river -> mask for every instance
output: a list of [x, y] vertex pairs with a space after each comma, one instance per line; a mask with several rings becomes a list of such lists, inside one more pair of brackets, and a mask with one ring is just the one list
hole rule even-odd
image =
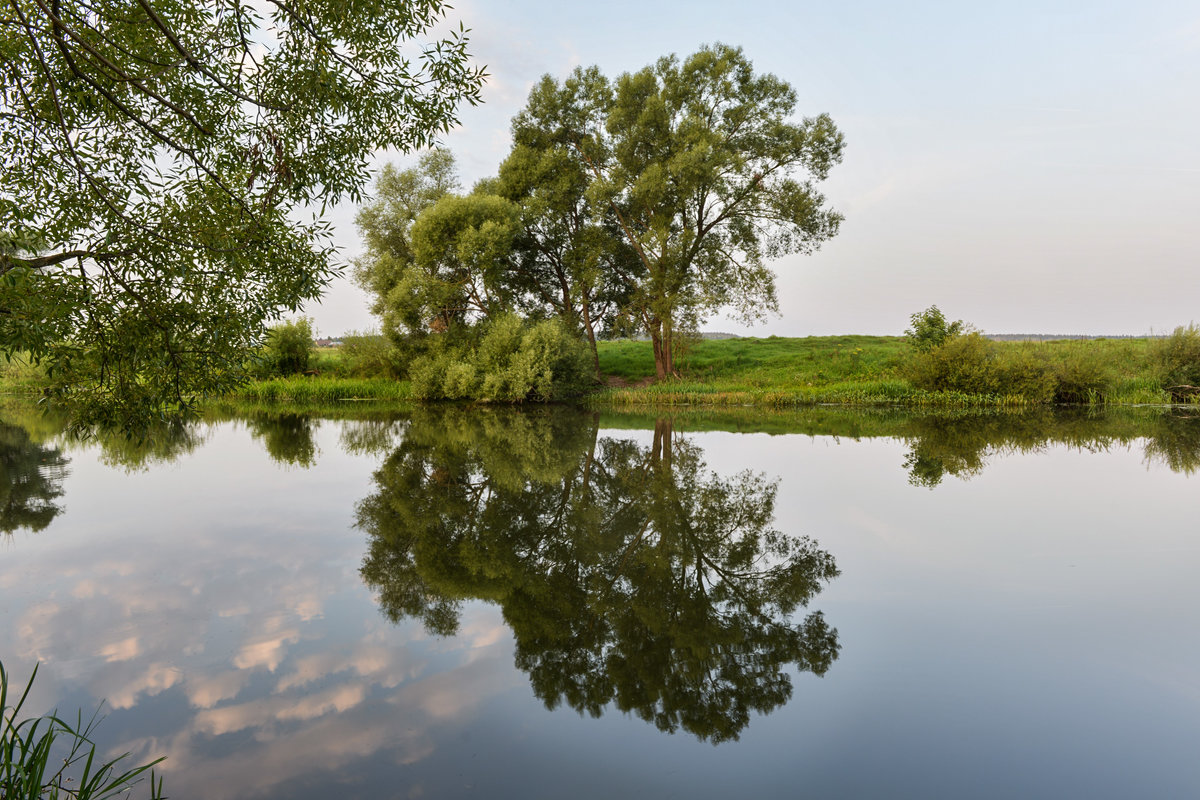
[[145, 761], [160, 756], [168, 795], [178, 798], [943, 797], [1185, 797], [1200, 793], [1200, 530], [1200, 416], [1182, 409], [929, 415], [816, 408], [788, 413], [602, 414], [569, 409], [420, 408], [399, 414], [225, 416], [156, 432], [151, 441], [67, 437], [50, 418], [8, 406], [0, 426], [0, 659], [19, 680], [40, 663], [30, 708], [89, 713], [102, 703], [101, 750]]

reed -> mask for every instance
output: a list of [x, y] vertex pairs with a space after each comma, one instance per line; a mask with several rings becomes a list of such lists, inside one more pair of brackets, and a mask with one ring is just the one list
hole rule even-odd
[[411, 386], [409, 382], [380, 377], [370, 378], [349, 378], [318, 376], [295, 376], [247, 383], [224, 397], [228, 400], [276, 403], [329, 403], [366, 400], [407, 400], [411, 398]]
[[4, 800], [100, 800], [126, 794], [148, 775], [151, 800], [164, 798], [162, 779], [156, 779], [153, 767], [161, 762], [161, 758], [144, 765], [130, 767], [126, 762], [128, 753], [106, 761], [99, 758], [93, 736], [100, 719], [98, 710], [86, 723], [80, 711], [73, 725], [54, 714], [37, 717], [23, 717], [22, 712], [37, 673], [36, 666], [24, 690], [10, 707], [9, 700], [10, 675], [0, 662], [0, 797]]

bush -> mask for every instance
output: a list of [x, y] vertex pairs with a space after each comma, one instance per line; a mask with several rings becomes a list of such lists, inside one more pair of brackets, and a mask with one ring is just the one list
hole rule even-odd
[[1031, 402], [1040, 403], [1049, 402], [1055, 398], [1057, 386], [1057, 379], [1053, 368], [1044, 357], [1027, 347], [1010, 347], [998, 347], [996, 386], [995, 393], [1009, 397], [1022, 397]]
[[1102, 401], [1111, 391], [1116, 379], [1101, 351], [1080, 348], [1065, 352], [1056, 360], [1042, 351], [1029, 346], [997, 345], [976, 332], [949, 337], [941, 344], [918, 354], [908, 363], [908, 378], [916, 389], [1005, 397], [1021, 397], [1030, 402], [1092, 403]]
[[503, 315], [479, 327], [477, 344], [431, 346], [428, 354], [414, 360], [409, 373], [414, 397], [422, 399], [476, 399], [491, 402], [551, 401], [578, 395], [588, 387], [591, 374], [588, 350], [584, 342], [556, 320], [546, 320], [534, 323], [525, 321], [514, 315]]
[[950, 391], [971, 394], [997, 394], [1001, 387], [1001, 372], [997, 363], [995, 344], [976, 332], [949, 338], [939, 345], [918, 354], [909, 364], [908, 376], [914, 387], [928, 391]]
[[260, 370], [267, 375], [278, 376], [286, 376], [308, 371], [313, 349], [313, 332], [311, 319], [302, 317], [294, 321], [281, 323], [267, 330], [266, 342], [261, 354]]
[[1194, 323], [1184, 327], [1177, 327], [1171, 335], [1162, 340], [1156, 348], [1161, 380], [1164, 387], [1182, 385], [1200, 385], [1200, 329]]
[[339, 351], [341, 358], [340, 370], [347, 376], [356, 377], [382, 377], [399, 378], [404, 374], [405, 360], [400, 350], [393, 342], [383, 335], [370, 333], [363, 334], [353, 333], [343, 337], [343, 343]]
[[1112, 365], [1102, 352], [1093, 348], [1083, 349], [1078, 348], [1066, 352], [1053, 368], [1056, 387], [1054, 391], [1053, 400], [1060, 403], [1093, 403], [1103, 401], [1112, 391], [1116, 380]]
[[949, 324], [938, 307], [934, 304], [924, 311], [911, 315], [910, 322], [912, 327], [905, 331], [905, 336], [913, 347], [919, 352], [924, 353], [942, 345], [948, 340], [967, 332], [968, 328], [961, 319]]

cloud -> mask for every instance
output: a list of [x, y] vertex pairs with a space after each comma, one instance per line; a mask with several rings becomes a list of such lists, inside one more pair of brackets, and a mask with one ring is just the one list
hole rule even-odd
[[147, 666], [133, 679], [107, 693], [107, 704], [114, 709], [126, 709], [134, 707], [144, 695], [153, 697], [181, 682], [182, 674], [179, 668], [160, 662]]
[[138, 643], [138, 638], [135, 636], [130, 636], [120, 641], [111, 643], [101, 648], [97, 653], [109, 662], [120, 661], [127, 661], [137, 657], [141, 653]]
[[188, 678], [185, 689], [190, 704], [194, 707], [202, 709], [211, 708], [219, 702], [236, 697], [249, 681], [250, 673], [243, 670], [237, 670], [208, 675], [195, 675]]

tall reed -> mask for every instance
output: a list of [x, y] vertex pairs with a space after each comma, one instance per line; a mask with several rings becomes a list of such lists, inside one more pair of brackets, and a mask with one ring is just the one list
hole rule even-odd
[[36, 666], [23, 692], [10, 708], [9, 701], [10, 675], [0, 662], [0, 798], [10, 800], [103, 800], [125, 794], [149, 772], [150, 800], [160, 800], [165, 797], [161, 779], [156, 781], [153, 769], [163, 758], [133, 768], [124, 763], [128, 753], [106, 761], [97, 758], [97, 747], [92, 738], [100, 719], [98, 711], [85, 723], [81, 712], [77, 712], [75, 724], [68, 723], [54, 713], [38, 717], [22, 717], [21, 711], [27, 700], [37, 672]]

